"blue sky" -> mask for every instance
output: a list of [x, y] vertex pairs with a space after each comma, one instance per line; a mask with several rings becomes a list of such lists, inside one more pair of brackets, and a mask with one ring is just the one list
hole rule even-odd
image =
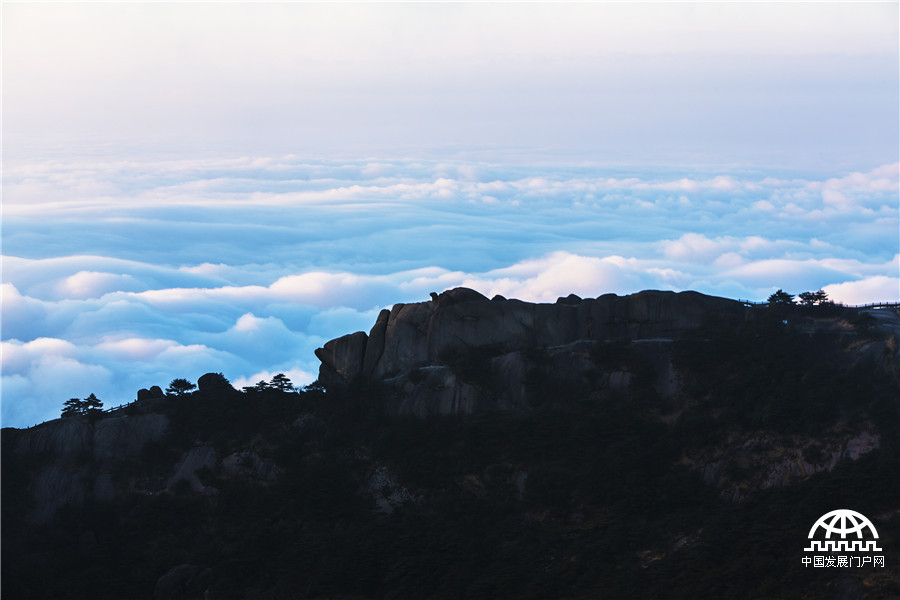
[[534, 301], [655, 289], [688, 290], [761, 301], [779, 287], [794, 293], [823, 288], [835, 299], [853, 304], [900, 297], [898, 7], [897, 3], [439, 4], [5, 4], [3, 8], [3, 344], [2, 425], [25, 426], [57, 416], [63, 400], [95, 393], [110, 406], [130, 401], [137, 389], [218, 370], [242, 386], [284, 371], [300, 384], [316, 377], [315, 348], [334, 336], [371, 327], [380, 308], [459, 285]]

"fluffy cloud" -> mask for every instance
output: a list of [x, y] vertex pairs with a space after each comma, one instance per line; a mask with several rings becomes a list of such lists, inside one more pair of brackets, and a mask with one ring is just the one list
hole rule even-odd
[[82, 299], [89, 298], [98, 298], [108, 293], [116, 291], [132, 291], [144, 288], [133, 276], [125, 274], [116, 274], [82, 270], [75, 274], [66, 278], [59, 284], [59, 288], [56, 292], [57, 296]]
[[314, 375], [301, 369], [293, 368], [280, 371], [263, 370], [246, 377], [239, 377], [231, 381], [232, 385], [238, 389], [255, 386], [259, 381], [270, 382], [275, 375], [280, 373], [286, 375], [287, 377], [295, 387], [303, 387], [306, 382], [310, 382], [316, 379]]
[[900, 294], [900, 278], [880, 275], [860, 280], [828, 285], [823, 288], [832, 300], [846, 304], [856, 305], [884, 301], [897, 301]]
[[109, 406], [132, 400], [137, 389], [217, 370], [244, 386], [284, 371], [298, 386], [311, 382], [318, 369], [313, 350], [332, 337], [371, 327], [379, 310], [395, 303], [426, 300], [429, 292], [465, 285], [484, 293], [547, 303], [573, 292], [583, 297], [653, 288], [697, 291], [761, 301], [778, 287], [795, 293], [822, 288], [835, 300], [853, 304], [898, 299], [898, 165], [815, 180], [727, 173], [616, 172], [595, 167], [538, 167], [415, 161], [328, 162], [288, 157], [153, 162], [41, 163], [14, 166], [4, 173], [4, 245], [2, 297], [4, 425], [22, 426], [56, 416], [64, 399], [96, 392]]
[[494, 270], [478, 276], [468, 276], [461, 281], [461, 285], [475, 289], [490, 297], [497, 294], [510, 298], [515, 298], [537, 302], [552, 302], [571, 293], [585, 297], [593, 297], [605, 293], [625, 293], [639, 289], [652, 280], [621, 257], [590, 257], [575, 255], [564, 252], [556, 252], [546, 257], [535, 260], [528, 260], [508, 268]]
[[84, 397], [90, 394], [89, 389], [97, 390], [102, 393], [112, 391], [113, 373], [108, 366], [78, 359], [78, 348], [65, 340], [40, 338], [27, 343], [2, 342], [3, 366], [2, 384], [4, 400], [1, 407], [4, 426], [30, 424], [57, 416], [47, 403], [50, 398], [56, 400], [54, 408], [61, 407], [62, 401], [76, 396]]
[[[21, 295], [12, 284], [4, 284], [4, 323], [9, 322], [29, 304], [40, 305], [35, 331], [52, 330], [53, 336], [29, 340], [11, 339], [3, 344], [4, 423], [18, 426], [54, 417], [65, 398], [96, 393], [111, 406], [128, 401], [139, 387], [163, 386], [176, 377], [194, 378], [207, 371], [221, 371], [243, 387], [285, 371], [298, 386], [311, 382], [318, 367], [312, 351], [330, 338], [358, 330], [369, 330], [379, 310], [394, 303], [427, 300], [428, 293], [462, 285], [471, 287], [490, 297], [496, 294], [539, 302], [551, 302], [571, 292], [589, 298], [611, 292], [623, 294], [646, 288], [689, 289], [759, 300], [779, 287], [796, 292], [823, 287], [834, 300], [853, 304], [898, 298], [898, 278], [864, 274], [896, 269], [898, 257], [883, 266], [847, 260], [748, 259], [732, 269], [710, 267], [710, 260], [717, 252], [778, 247], [778, 243], [754, 238], [709, 240], [691, 234], [684, 241], [701, 254], [666, 251], [652, 258], [598, 257], [559, 251], [486, 272], [450, 271], [436, 267], [385, 274], [313, 273], [278, 278], [267, 286], [225, 286], [218, 288], [176, 288], [143, 292], [110, 293], [99, 299], [41, 301]], [[24, 334], [29, 329], [20, 323], [13, 330]]]

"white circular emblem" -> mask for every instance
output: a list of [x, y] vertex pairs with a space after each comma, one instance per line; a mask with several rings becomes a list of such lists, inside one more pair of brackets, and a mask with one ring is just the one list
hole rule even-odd
[[834, 533], [844, 539], [851, 534], [856, 534], [857, 538], [861, 539], [865, 536], [863, 532], [866, 527], [871, 531], [871, 536], [877, 539], [878, 535], [875, 528], [868, 518], [857, 512], [846, 509], [838, 509], [825, 514], [819, 518], [810, 530], [808, 537], [811, 539], [815, 536], [817, 528], [822, 527], [826, 532], [825, 539], [831, 538]]

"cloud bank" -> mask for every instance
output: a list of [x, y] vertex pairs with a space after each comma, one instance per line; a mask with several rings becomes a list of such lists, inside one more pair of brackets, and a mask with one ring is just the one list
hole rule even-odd
[[110, 406], [130, 401], [137, 389], [219, 370], [239, 385], [249, 385], [283, 371], [300, 385], [313, 381], [318, 366], [312, 351], [330, 338], [371, 327], [379, 310], [395, 303], [426, 300], [429, 293], [462, 285], [493, 294], [547, 303], [572, 292], [585, 297], [650, 289], [693, 290], [743, 299], [762, 300], [779, 287], [794, 293], [822, 288], [835, 300], [852, 304], [899, 299], [898, 197], [900, 165], [815, 178], [783, 173], [625, 170], [585, 166], [545, 166], [403, 160], [313, 161], [290, 155], [276, 158], [257, 157], [179, 161], [94, 161], [26, 163], [6, 167], [4, 189], [2, 320], [2, 424], [21, 427], [57, 416], [64, 400], [95, 393]]

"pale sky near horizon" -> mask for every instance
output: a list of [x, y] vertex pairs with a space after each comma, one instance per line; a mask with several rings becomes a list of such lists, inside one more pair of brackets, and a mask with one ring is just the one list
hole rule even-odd
[[[73, 143], [86, 145], [90, 151], [167, 152], [293, 153], [321, 157], [485, 151], [606, 161], [784, 164], [867, 168], [896, 154], [896, 141], [877, 136], [877, 128], [895, 126], [898, 3], [602, 3], [568, 4], [422, 3], [274, 4], [178, 3], [4, 4], [4, 144], [15, 153], [71, 152]], [[854, 144], [855, 161], [834, 145]]]
[[779, 287], [794, 293], [823, 288], [835, 299], [850, 303], [900, 299], [900, 11], [896, 3], [2, 3], [3, 194], [2, 425], [23, 426], [56, 416], [65, 399], [95, 393], [109, 405], [128, 402], [137, 389], [219, 370], [241, 386], [282, 371], [304, 384], [316, 377], [315, 347], [334, 336], [371, 327], [379, 309], [458, 285], [541, 302], [569, 294], [631, 293], [646, 288], [685, 290], [760, 300]]

